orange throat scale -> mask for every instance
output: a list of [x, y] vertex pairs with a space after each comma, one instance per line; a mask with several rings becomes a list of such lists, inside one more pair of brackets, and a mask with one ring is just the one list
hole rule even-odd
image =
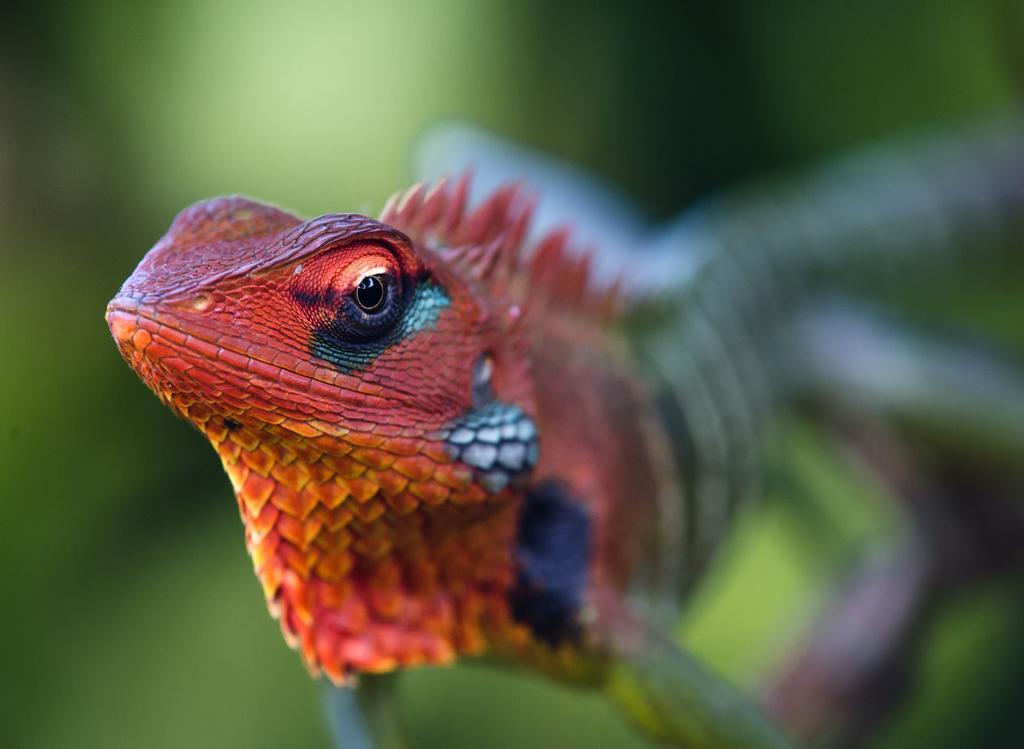
[[586, 649], [588, 619], [604, 600], [620, 599], [643, 563], [655, 513], [650, 500], [672, 482], [655, 447], [663, 442], [648, 394], [633, 371], [617, 326], [622, 298], [613, 290], [595, 290], [584, 256], [568, 251], [565, 231], [526, 243], [532, 205], [515, 186], [503, 187], [470, 211], [464, 179], [413, 188], [390, 201], [379, 221], [357, 214], [332, 214], [306, 221], [273, 207], [234, 196], [201, 202], [182, 211], [109, 304], [106, 319], [124, 359], [165, 404], [200, 430], [219, 454], [236, 494], [247, 546], [271, 612], [310, 670], [343, 684], [358, 672], [380, 672], [486, 652], [564, 666]]

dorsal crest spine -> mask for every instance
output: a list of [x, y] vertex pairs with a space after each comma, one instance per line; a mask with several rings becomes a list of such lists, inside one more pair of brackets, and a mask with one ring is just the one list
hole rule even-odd
[[620, 317], [625, 305], [618, 282], [605, 289], [596, 287], [590, 269], [590, 252], [573, 248], [568, 227], [558, 227], [534, 242], [527, 242], [535, 201], [518, 182], [501, 185], [475, 206], [469, 206], [470, 174], [464, 173], [456, 179], [443, 178], [431, 186], [419, 183], [392, 196], [385, 205], [380, 220], [408, 234], [414, 241], [432, 247], [448, 263], [477, 282], [494, 297], [529, 294], [529, 309], [580, 313], [602, 323]]

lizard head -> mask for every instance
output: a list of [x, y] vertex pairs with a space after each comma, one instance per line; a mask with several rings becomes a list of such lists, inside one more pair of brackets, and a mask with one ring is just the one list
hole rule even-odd
[[511, 266], [506, 267], [525, 230], [528, 207], [507, 190], [467, 215], [463, 182], [427, 193], [417, 188], [386, 208], [382, 222], [355, 214], [333, 214], [306, 221], [267, 205], [236, 197], [208, 200], [183, 210], [107, 306], [107, 322], [126, 361], [161, 400], [203, 432], [220, 455], [237, 495], [249, 550], [271, 608], [311, 669], [341, 682], [353, 671], [386, 669], [418, 662], [439, 662], [483, 648], [487, 632], [509, 627], [507, 592], [514, 580], [513, 542], [518, 484], [539, 460], [528, 366]]
[[[391, 226], [357, 214], [332, 214], [304, 222], [278, 209], [241, 198], [220, 198], [193, 205], [178, 215], [167, 234], [149, 252], [108, 307], [107, 320], [123, 354], [159, 398], [194, 422], [193, 406], [239, 423], [310, 424], [327, 431], [355, 430], [370, 425], [391, 424], [417, 437], [444, 427], [473, 406], [474, 384], [504, 391], [521, 379], [509, 342], [510, 317], [495, 314], [495, 303], [462, 281], [447, 262]], [[526, 395], [517, 391], [508, 395], [519, 401]]]

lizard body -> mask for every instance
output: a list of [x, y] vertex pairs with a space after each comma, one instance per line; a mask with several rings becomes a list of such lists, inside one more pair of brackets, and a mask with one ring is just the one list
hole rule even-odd
[[[1020, 210], [1024, 150], [1016, 133], [972, 140], [912, 152], [906, 160], [868, 159], [801, 186], [777, 205], [728, 206], [678, 228], [666, 242], [700, 247], [703, 259], [683, 282], [660, 283], [660, 292], [630, 292], [647, 284], [643, 254], [623, 269], [620, 288], [601, 288], [562, 230], [527, 240], [531, 202], [510, 186], [471, 207], [465, 180], [415, 187], [388, 203], [380, 219], [337, 213], [307, 221], [245, 198], [215, 198], [184, 210], [109, 304], [106, 318], [124, 358], [161, 400], [199, 429], [217, 450], [234, 487], [251, 557], [273, 615], [310, 670], [342, 685], [361, 672], [382, 672], [492, 651], [568, 679], [595, 684], [605, 679], [612, 657], [645, 637], [630, 600], [677, 603], [705, 568], [738, 503], [760, 480], [764, 430], [787, 390], [783, 336], [801, 301], [823, 286], [840, 285], [858, 266], [884, 276], [932, 262], [933, 253], [957, 243], [953, 232], [919, 241], [935, 224], [982, 233]], [[649, 307], [656, 323], [637, 333], [630, 323]], [[966, 168], [977, 178], [965, 188], [954, 176]]]
[[[587, 291], [585, 269], [561, 267], [563, 236], [553, 236], [529, 266], [516, 258], [529, 208], [517, 192], [507, 189], [470, 213], [464, 206], [465, 183], [406, 198], [385, 224], [354, 215], [327, 216], [304, 223], [276, 209], [239, 198], [214, 199], [186, 209], [126, 283], [108, 315], [123, 354], [164, 401], [201, 430], [216, 448], [236, 491], [248, 547], [272, 611], [310, 668], [342, 683], [351, 673], [446, 661], [492, 647], [530, 651], [529, 612], [513, 617], [513, 597], [527, 595], [516, 556], [517, 522], [527, 489], [552, 482], [581, 504], [585, 521], [587, 586], [622, 591], [627, 581], [647, 500], [659, 475], [645, 464], [643, 425], [653, 406], [606, 327], [598, 296], [583, 313], [577, 304]], [[387, 285], [382, 310], [367, 314], [352, 303], [353, 289], [366, 277]], [[572, 621], [551, 624], [545, 638], [559, 645]], [[615, 450], [619, 436], [629, 437], [635, 451]], [[416, 222], [427, 212], [436, 216], [421, 229]]]

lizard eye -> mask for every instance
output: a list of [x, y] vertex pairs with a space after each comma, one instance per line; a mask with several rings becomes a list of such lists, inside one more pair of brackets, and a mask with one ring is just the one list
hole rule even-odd
[[328, 251], [302, 265], [294, 275], [292, 294], [315, 325], [330, 333], [338, 342], [358, 344], [371, 342], [387, 336], [393, 327], [401, 318], [415, 286], [411, 263], [390, 243], [376, 241], [347, 245]]
[[387, 300], [388, 292], [388, 279], [385, 273], [364, 276], [357, 284], [353, 293], [354, 300], [360, 309], [367, 314], [375, 313], [382, 308]]
[[384, 334], [402, 314], [406, 294], [403, 289], [402, 279], [391, 270], [378, 266], [369, 268], [354, 284], [349, 280], [348, 291], [334, 301], [335, 319], [334, 328], [340, 338], [355, 341], [366, 341]]

